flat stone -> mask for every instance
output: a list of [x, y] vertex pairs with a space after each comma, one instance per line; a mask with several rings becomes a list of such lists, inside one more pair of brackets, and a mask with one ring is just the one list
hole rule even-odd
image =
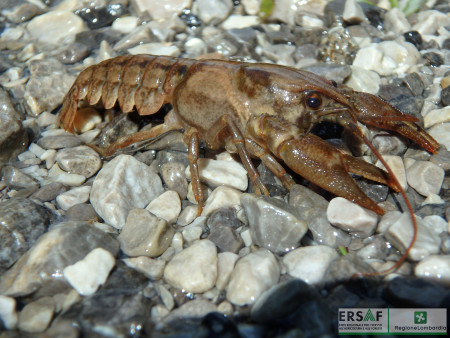
[[308, 229], [305, 221], [297, 211], [296, 209], [284, 202], [277, 199], [265, 196], [256, 196], [249, 194], [243, 194], [241, 200], [241, 204], [247, 215], [253, 242], [258, 245], [278, 254], [282, 254], [294, 249], [300, 245], [300, 241], [303, 237]]
[[143, 273], [146, 277], [152, 280], [160, 280], [163, 276], [166, 262], [163, 260], [158, 260], [150, 258], [146, 256], [138, 256], [140, 257], [135, 257], [123, 259], [126, 265], [134, 269], [139, 272]]
[[163, 193], [163, 189], [161, 180], [158, 175], [151, 170], [148, 166], [128, 155], [119, 155], [105, 165], [97, 175], [93, 183], [90, 198], [91, 203], [96, 211], [106, 222], [119, 229], [124, 226], [127, 215], [132, 209], [139, 208], [144, 208], [152, 200]]
[[[419, 261], [432, 254], [437, 254], [439, 251], [441, 240], [437, 234], [429, 229], [419, 217], [416, 217], [417, 225], [417, 233], [416, 240], [410, 251], [409, 250], [408, 258], [414, 261]], [[387, 240], [394, 246], [402, 252], [404, 252], [409, 245], [413, 237], [413, 227], [409, 213], [403, 213], [401, 217], [397, 219], [395, 223], [390, 226], [385, 235]]]
[[280, 268], [274, 255], [269, 251], [265, 249], [259, 249], [259, 250], [249, 254], [238, 261], [235, 266], [228, 283], [226, 297], [232, 303], [240, 306], [254, 303], [263, 292], [278, 282], [280, 274]]
[[[199, 176], [201, 181], [212, 187], [224, 185], [243, 191], [247, 190], [248, 182], [247, 172], [243, 166], [243, 165], [235, 161], [221, 160], [217, 160], [205, 158], [201, 158], [198, 160]], [[190, 169], [188, 166], [186, 169], [186, 177], [190, 179], [191, 178]]]
[[77, 204], [84, 203], [89, 201], [89, 195], [91, 190], [91, 186], [82, 186], [80, 187], [72, 188], [72, 189], [57, 196], [56, 201], [61, 209], [66, 210]]
[[149, 211], [158, 217], [166, 220], [170, 224], [175, 223], [181, 211], [181, 201], [179, 196], [177, 192], [169, 190], [165, 192], [150, 202], [148, 206], [145, 209]]
[[300, 247], [286, 254], [283, 258], [283, 262], [286, 266], [290, 275], [296, 278], [303, 279], [306, 283], [315, 285], [320, 283], [324, 277], [329, 266], [334, 260], [338, 258], [338, 254], [336, 250], [327, 246], [318, 245], [314, 246]]
[[22, 310], [19, 314], [18, 329], [30, 333], [40, 333], [44, 331], [49, 325], [53, 317], [55, 310], [55, 305], [54, 301], [52, 297], [44, 297], [32, 302], [27, 304]]
[[378, 217], [375, 213], [360, 206], [345, 199], [340, 197], [336, 197], [330, 201], [327, 211], [327, 218], [331, 224], [341, 229], [357, 235], [363, 238], [367, 237], [373, 234], [375, 231], [377, 224]]
[[422, 278], [431, 279], [448, 286], [450, 285], [450, 255], [430, 255], [418, 263], [415, 268], [414, 272], [416, 276]]
[[96, 248], [90, 252], [81, 260], [72, 265], [66, 266], [63, 271], [63, 275], [73, 288], [82, 296], [89, 296], [95, 293], [100, 286], [104, 284], [110, 272], [115, 264], [115, 258], [110, 252], [102, 248]]
[[443, 169], [431, 162], [427, 161], [416, 161], [411, 165], [407, 168], [406, 173], [407, 180], [409, 185], [415, 189], [418, 193], [424, 196], [427, 196], [431, 194], [439, 194], [445, 174]]
[[175, 231], [165, 220], [161, 219], [144, 209], [132, 209], [127, 218], [125, 225], [117, 239], [119, 240], [122, 251], [127, 255], [132, 257], [141, 256], [156, 257], [161, 255], [170, 245]]
[[210, 289], [215, 285], [217, 278], [217, 250], [215, 245], [209, 240], [198, 240], [189, 247], [176, 254], [166, 266], [164, 273], [165, 280], [171, 285], [184, 290], [188, 292], [201, 293]]
[[113, 237], [106, 233], [91, 226], [90, 224], [81, 222], [65, 222], [54, 226], [50, 231], [42, 235], [26, 253], [17, 261], [15, 265], [3, 274], [0, 280], [0, 294], [17, 297], [34, 293], [36, 296], [41, 295], [53, 295], [60, 292], [68, 291], [68, 285], [61, 276], [61, 272], [66, 266], [71, 265], [83, 258], [91, 251], [98, 247], [103, 248], [110, 251], [114, 257], [119, 249], [119, 244]]
[[37, 144], [41, 147], [45, 149], [56, 149], [76, 147], [80, 145], [81, 145], [82, 141], [80, 138], [74, 135], [69, 134], [65, 134], [63, 135], [47, 136], [40, 139], [39, 139]]
[[68, 148], [61, 150], [57, 153], [56, 160], [60, 167], [62, 169], [70, 173], [82, 175], [88, 178], [94, 175], [102, 166], [102, 162], [98, 154], [94, 150], [89, 147], [85, 146], [77, 146], [79, 147]]

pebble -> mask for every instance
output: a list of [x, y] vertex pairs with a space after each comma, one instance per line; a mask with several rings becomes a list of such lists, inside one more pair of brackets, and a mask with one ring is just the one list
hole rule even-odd
[[442, 123], [434, 126], [429, 129], [428, 132], [438, 143], [442, 144], [448, 149], [450, 149], [450, 123]]
[[427, 10], [425, 11], [421, 11], [418, 15], [416, 19], [416, 24], [411, 29], [418, 32], [422, 35], [427, 34], [435, 34], [439, 27], [444, 27], [450, 25], [450, 17], [445, 14], [435, 10]]
[[144, 208], [152, 200], [163, 193], [163, 189], [161, 180], [157, 174], [152, 171], [149, 167], [133, 158], [131, 155], [119, 155], [105, 165], [97, 175], [93, 183], [90, 198], [91, 203], [96, 211], [105, 221], [120, 230], [124, 226], [127, 215], [133, 208]]
[[9, 165], [6, 165], [2, 167], [0, 172], [5, 185], [12, 189], [20, 190], [21, 189], [36, 188], [40, 185], [37, 181], [19, 169]]
[[[171, 326], [170, 324], [180, 322], [180, 320], [185, 320], [187, 319], [192, 320], [204, 318], [207, 314], [218, 311], [216, 305], [207, 300], [203, 299], [194, 299], [185, 303], [171, 312], [171, 313], [164, 318], [164, 322]], [[186, 333], [185, 331], [182, 332]]]
[[79, 187], [73, 188], [72, 189], [57, 196], [56, 201], [61, 209], [66, 211], [74, 205], [87, 202], [89, 199], [91, 188], [90, 186], [83, 186]]
[[406, 169], [406, 175], [409, 185], [413, 188], [420, 194], [424, 196], [427, 196], [431, 194], [438, 194], [441, 188], [445, 173], [443, 169], [431, 162], [427, 161], [416, 161]]
[[334, 260], [338, 258], [338, 254], [336, 250], [330, 247], [321, 245], [315, 246], [307, 246], [298, 248], [286, 254], [283, 258], [283, 262], [286, 266], [289, 274], [294, 277], [302, 280], [309, 284], [315, 285], [321, 282], [329, 266]]
[[123, 17], [120, 17], [114, 20], [114, 21], [111, 26], [113, 27], [111, 28], [125, 34], [130, 33], [136, 28], [139, 22], [139, 18], [134, 16], [127, 16]]
[[202, 216], [207, 216], [216, 210], [221, 208], [232, 207], [236, 207], [240, 205], [240, 201], [242, 193], [235, 189], [225, 186], [219, 186], [209, 195], [206, 201], [203, 209]]
[[169, 162], [162, 165], [160, 170], [163, 181], [167, 185], [169, 190], [173, 190], [176, 191], [182, 200], [186, 199], [187, 195], [188, 187], [188, 183], [186, 178], [185, 169], [186, 168], [184, 164], [179, 162]]
[[145, 209], [132, 209], [129, 213], [124, 226], [120, 234], [117, 239], [120, 243], [121, 249], [125, 254], [132, 257], [141, 256], [156, 257], [164, 253], [171, 243], [175, 231], [166, 221], [157, 217]]
[[450, 106], [447, 106], [440, 109], [436, 109], [432, 110], [425, 115], [424, 120], [424, 124], [425, 128], [429, 128], [439, 123], [446, 122], [450, 122]]
[[228, 17], [233, 8], [233, 0], [197, 0], [198, 9], [198, 13], [201, 20], [206, 24], [213, 22], [213, 23], [217, 23], [222, 21]]
[[128, 49], [128, 53], [132, 55], [142, 54], [163, 55], [172, 56], [176, 57], [180, 55], [181, 52], [177, 46], [169, 43], [152, 42], [150, 43], [142, 44]]
[[207, 240], [199, 240], [195, 242], [189, 247], [178, 253], [174, 256], [166, 266], [164, 273], [164, 278], [166, 282], [175, 287], [185, 290], [186, 292], [201, 293], [210, 289], [215, 285], [217, 278], [217, 250], [213, 242]]
[[183, 9], [187, 8], [191, 8], [192, 4], [192, 0], [164, 0], [164, 5], [161, 5], [160, 0], [130, 0], [130, 6], [135, 9], [138, 13], [147, 12], [152, 18], [157, 19], [165, 18], [170, 17], [174, 15], [178, 15], [182, 13]]
[[64, 135], [59, 135], [43, 137], [38, 140], [38, 145], [43, 148], [46, 149], [57, 149], [77, 147], [77, 146], [81, 145], [82, 141], [81, 139], [74, 135], [68, 134], [62, 134]]
[[[63, 64], [74, 64], [82, 60], [89, 55], [89, 50], [87, 46], [83, 44], [75, 42], [66, 48], [62, 50], [59, 54], [56, 55], [57, 59]], [[53, 120], [49, 119], [48, 123], [52, 121]], [[56, 121], [52, 122], [56, 124]], [[41, 117], [42, 113], [41, 115], [38, 117]], [[57, 116], [52, 115], [55, 117]]]
[[442, 217], [435, 214], [427, 216], [426, 215], [423, 219], [423, 220], [430, 230], [434, 231], [437, 235], [439, 235], [443, 232], [448, 232], [448, 222]]
[[[392, 155], [383, 155], [383, 159], [385, 160], [387, 164], [394, 174], [403, 190], [406, 190], [408, 185], [407, 184], [406, 172], [404, 164], [402, 159], [400, 156]], [[379, 159], [375, 164], [378, 167], [386, 171], [386, 169]]]
[[184, 241], [188, 243], [193, 242], [199, 239], [200, 239], [201, 236], [203, 232], [203, 229], [199, 226], [191, 225], [183, 229], [182, 234]]
[[277, 283], [280, 275], [280, 267], [274, 255], [269, 251], [265, 249], [260, 249], [238, 260], [231, 275], [230, 280], [226, 289], [226, 297], [231, 303], [240, 306], [254, 303], [263, 292]]
[[115, 258], [110, 252], [102, 248], [96, 248], [90, 252], [81, 260], [72, 265], [66, 266], [62, 272], [65, 278], [74, 289], [82, 296], [89, 296], [94, 294], [100, 286], [104, 284], [110, 272], [115, 264]]
[[237, 253], [244, 245], [244, 243], [240, 236], [230, 227], [218, 225], [209, 233], [208, 239], [212, 241], [216, 246], [219, 252], [230, 252]]
[[67, 284], [62, 278], [61, 272], [66, 266], [71, 265], [83, 258], [92, 250], [99, 247], [110, 251], [114, 257], [119, 249], [119, 243], [108, 234], [91, 226], [90, 224], [81, 222], [65, 222], [53, 227], [51, 230], [43, 234], [23, 256], [18, 260], [14, 266], [2, 274], [2, 278], [0, 281], [0, 294], [10, 296], [20, 296], [27, 295], [32, 293], [46, 295], [52, 295], [67, 289]]
[[158, 217], [166, 220], [170, 224], [175, 223], [181, 211], [181, 201], [178, 193], [174, 191], [168, 190], [150, 202], [148, 206], [145, 209], [149, 211]]
[[231, 14], [223, 23], [222, 21], [221, 27], [225, 30], [237, 29], [241, 29], [254, 26], [259, 24], [260, 20], [258, 16], [254, 15], [240, 16], [242, 15]]
[[378, 93], [381, 81], [380, 76], [374, 71], [355, 66], [354, 65], [350, 67], [352, 71], [350, 77], [346, 80], [345, 84], [353, 89], [357, 91], [361, 91], [370, 93], [374, 95]]
[[178, 226], [185, 226], [193, 222], [197, 215], [198, 206], [196, 205], [189, 205], [183, 209], [178, 218], [177, 223]]
[[99, 217], [96, 213], [91, 204], [81, 203], [72, 206], [67, 210], [65, 216], [66, 220], [79, 221], [84, 221], [92, 223], [94, 222], [98, 222], [100, 221]]
[[49, 325], [53, 317], [55, 310], [55, 303], [52, 297], [44, 297], [32, 302], [31, 302], [26, 305], [19, 314], [18, 323], [18, 329], [30, 333], [40, 333], [44, 331]]
[[[419, 261], [428, 256], [439, 252], [441, 240], [436, 233], [428, 228], [422, 219], [416, 217], [417, 225], [417, 233], [416, 240], [408, 255], [408, 258], [414, 261]], [[386, 239], [391, 242], [393, 246], [394, 246], [402, 252], [409, 246], [413, 236], [413, 227], [409, 213], [403, 213], [401, 217], [393, 224], [389, 227], [385, 235]]]
[[54, 182], [59, 183], [61, 183], [68, 186], [76, 187], [80, 186], [85, 182], [86, 178], [82, 175], [65, 173], [63, 172], [54, 177]]
[[259, 246], [278, 254], [282, 254], [294, 249], [300, 245], [300, 241], [303, 237], [308, 229], [306, 222], [297, 211], [297, 210], [286, 203], [277, 199], [265, 196], [257, 196], [250, 194], [243, 194], [241, 200], [241, 204], [247, 215], [253, 242]]
[[[51, 11], [44, 14], [37, 16], [28, 23], [27, 28], [28, 32], [42, 43], [46, 44], [55, 45], [69, 42], [74, 40], [77, 34], [86, 30], [86, 26], [81, 18], [75, 14], [69, 11]], [[60, 28], [64, 26], [64, 30]]]
[[227, 286], [234, 268], [236, 262], [239, 258], [239, 255], [231, 252], [223, 252], [218, 254], [218, 275], [216, 283], [216, 288], [220, 291], [224, 291]]
[[[211, 187], [215, 187], [224, 185], [243, 191], [247, 190], [248, 182], [247, 172], [241, 164], [235, 161], [220, 160], [216, 160], [204, 158], [200, 158], [198, 161], [199, 175], [201, 181], [207, 184]], [[190, 179], [191, 178], [189, 166], [186, 169], [186, 177]]]
[[343, 18], [345, 22], [352, 24], [358, 24], [366, 20], [367, 20], [363, 10], [359, 4], [356, 0], [346, 0], [345, 5], [343, 13]]
[[433, 280], [448, 286], [450, 285], [450, 255], [430, 255], [419, 262], [416, 266], [414, 270], [415, 276]]
[[377, 224], [378, 217], [375, 213], [360, 206], [345, 199], [340, 197], [336, 197], [330, 201], [327, 211], [327, 217], [329, 222], [333, 225], [343, 230], [347, 231], [360, 237], [365, 238], [373, 234], [375, 231]]
[[158, 260], [150, 258], [146, 256], [141, 256], [137, 257], [127, 258], [123, 259], [126, 265], [134, 269], [139, 272], [143, 273], [146, 277], [152, 280], [160, 280], [163, 276], [166, 262], [163, 260]]
[[407, 19], [405, 15], [400, 8], [396, 7], [391, 9], [385, 13], [385, 17], [384, 24], [387, 30], [395, 33], [400, 34], [405, 33], [411, 30], [411, 26]]
[[70, 173], [82, 175], [88, 178], [92, 176], [101, 168], [102, 164], [100, 157], [94, 150], [89, 147], [85, 146], [77, 146], [79, 147], [68, 148], [58, 151], [56, 158], [56, 161], [60, 167], [62, 169]]
[[16, 302], [14, 298], [1, 295], [0, 296], [0, 320], [3, 324], [6, 329], [8, 330], [12, 330], [16, 327], [18, 320], [18, 315], [16, 311]]

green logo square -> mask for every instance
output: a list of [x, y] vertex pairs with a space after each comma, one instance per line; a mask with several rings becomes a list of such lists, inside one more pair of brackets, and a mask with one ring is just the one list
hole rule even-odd
[[414, 313], [414, 324], [426, 324], [427, 322], [427, 312], [425, 311], [417, 311], [415, 312]]

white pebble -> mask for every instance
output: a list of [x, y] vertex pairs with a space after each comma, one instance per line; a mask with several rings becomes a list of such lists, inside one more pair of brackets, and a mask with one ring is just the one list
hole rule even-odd
[[222, 21], [228, 16], [233, 8], [233, 2], [230, 0], [197, 0], [196, 2], [198, 6], [198, 10], [200, 19], [206, 24], [212, 22], [214, 23]]
[[425, 115], [424, 118], [424, 126], [425, 128], [429, 128], [436, 124], [444, 122], [450, 122], [450, 106], [448, 106], [441, 108], [432, 110]]
[[[389, 167], [393, 172], [403, 190], [407, 190], [407, 182], [405, 166], [401, 157], [400, 156], [392, 155], [382, 155], [383, 158], [386, 162]], [[382, 164], [380, 160], [378, 160], [375, 165], [380, 168], [386, 171], [387, 171], [383, 164]]]
[[406, 18], [404, 13], [398, 8], [397, 7], [389, 10], [385, 15], [384, 23], [386, 27], [387, 31], [389, 31], [393, 32], [397, 34], [401, 34], [411, 30], [411, 26]]
[[233, 207], [240, 206], [240, 200], [242, 193], [235, 189], [229, 187], [223, 186], [215, 188], [206, 201], [202, 214], [202, 216], [207, 216], [216, 210], [221, 208], [228, 207]]
[[274, 255], [269, 251], [265, 249], [259, 249], [259, 250], [249, 254], [239, 260], [236, 264], [227, 287], [226, 298], [232, 303], [236, 305], [244, 305], [254, 303], [263, 292], [278, 282], [280, 274], [280, 268]]
[[128, 16], [126, 17], [122, 17], [118, 18], [112, 23], [111, 27], [115, 30], [124, 33], [131, 33], [137, 26], [139, 19], [138, 17], [132, 16]]
[[[41, 157], [45, 152], [46, 150], [42, 148], [36, 144], [35, 143], [31, 143], [28, 148], [32, 153], [36, 155], [36, 157], [42, 158]], [[19, 159], [21, 160], [20, 157]]]
[[66, 210], [75, 205], [80, 203], [84, 203], [88, 201], [91, 188], [90, 186], [84, 186], [80, 187], [74, 188], [57, 196], [56, 201], [61, 209]]
[[439, 235], [443, 232], [447, 232], [448, 227], [448, 223], [443, 217], [436, 215], [431, 215], [423, 218], [423, 220], [425, 224], [430, 230], [435, 232], [438, 236]]
[[176, 56], [180, 55], [180, 51], [178, 47], [169, 43], [151, 42], [153, 43], [148, 43], [139, 45], [135, 47], [128, 49], [129, 54], [133, 55], [142, 54], [164, 55], [171, 56]]
[[165, 192], [150, 202], [146, 209], [158, 217], [166, 220], [169, 224], [173, 224], [177, 219], [181, 211], [181, 201], [179, 196], [177, 192], [169, 190]]
[[318, 245], [316, 246], [307, 246], [298, 248], [286, 254], [283, 258], [283, 262], [286, 266], [290, 275], [303, 280], [309, 284], [317, 284], [321, 282], [331, 262], [338, 258], [338, 254], [335, 249], [327, 246]]
[[57, 151], [54, 149], [48, 149], [50, 150], [46, 150], [41, 156], [40, 159], [46, 162], [46, 168], [49, 169], [53, 166], [56, 160]]
[[[235, 161], [217, 160], [203, 158], [199, 158], [198, 164], [200, 180], [212, 187], [215, 187], [225, 185], [243, 191], [247, 190], [248, 182], [247, 172], [243, 166], [243, 165]], [[186, 177], [190, 179], [191, 177], [189, 165], [186, 169]]]
[[240, 29], [257, 25], [260, 23], [260, 19], [258, 16], [254, 15], [248, 15], [244, 16], [240, 15], [230, 15], [221, 25], [221, 27], [225, 30], [236, 29]]
[[346, 0], [345, 3], [343, 14], [343, 18], [346, 22], [354, 24], [358, 24], [368, 19], [366, 17], [364, 13], [364, 12], [359, 4], [356, 0]]
[[189, 226], [183, 229], [182, 234], [184, 241], [188, 242], [192, 242], [196, 240], [200, 239], [201, 236], [203, 231], [202, 232], [202, 228], [199, 226]]
[[348, 86], [357, 91], [361, 91], [370, 93], [374, 95], [378, 93], [380, 84], [381, 84], [381, 79], [379, 75], [375, 72], [371, 70], [366, 69], [352, 65], [351, 67], [352, 71], [351, 75], [345, 83]]
[[177, 224], [179, 226], [185, 226], [193, 222], [196, 217], [197, 213], [198, 207], [197, 205], [190, 205], [186, 207], [185, 207], [178, 217]]
[[2, 295], [0, 295], [0, 321], [4, 323], [3, 324], [7, 330], [12, 330], [16, 327], [18, 320], [18, 316], [16, 310], [16, 302], [14, 298]]
[[47, 328], [51, 321], [53, 317], [55, 310], [55, 304], [54, 300], [50, 297], [42, 297], [35, 301], [29, 303], [23, 308], [19, 314], [18, 323], [17, 327], [21, 331], [32, 333], [41, 333]]
[[246, 247], [250, 247], [253, 243], [252, 236], [251, 238], [251, 233], [250, 229], [246, 229], [240, 233], [240, 235], [242, 239], [243, 240]]
[[429, 204], [445, 204], [445, 202], [439, 195], [435, 194], [431, 194], [426, 197], [426, 199], [421, 203], [421, 207], [422, 206]]
[[163, 276], [165, 265], [165, 260], [158, 260], [150, 258], [146, 256], [141, 256], [139, 257], [135, 257], [123, 259], [124, 262], [127, 266], [132, 268], [139, 272], [143, 273], [146, 277], [152, 280], [160, 280]]
[[189, 247], [176, 254], [166, 266], [164, 273], [165, 280], [172, 286], [185, 290], [186, 292], [201, 293], [210, 289], [214, 286], [217, 279], [217, 250], [215, 244], [208, 240], [198, 240]]
[[[76, 187], [80, 186], [84, 183], [86, 179], [83, 175], [65, 173], [65, 172], [58, 175], [54, 178], [54, 181], [57, 182], [61, 183], [65, 185]], [[55, 167], [54, 165], [52, 168]]]
[[219, 291], [223, 291], [227, 286], [229, 281], [236, 262], [239, 258], [239, 255], [231, 252], [223, 252], [218, 254], [218, 277], [216, 283], [216, 287]]
[[110, 252], [102, 248], [95, 248], [81, 260], [72, 265], [66, 267], [63, 271], [63, 275], [72, 287], [82, 296], [89, 296], [95, 293], [100, 286], [104, 283], [115, 264], [115, 258]]
[[336, 197], [330, 201], [327, 210], [327, 217], [329, 222], [333, 225], [341, 229], [357, 235], [363, 238], [365, 238], [373, 234], [376, 228], [378, 216], [375, 213], [360, 206], [345, 199], [340, 197]]
[[[408, 258], [414, 261], [419, 261], [428, 256], [439, 252], [441, 240], [437, 234], [429, 229], [424, 223], [424, 221], [418, 217], [416, 217], [417, 225], [417, 233], [416, 240], [408, 255]], [[413, 237], [413, 226], [410, 214], [408, 213], [403, 213], [401, 217], [396, 222], [390, 226], [385, 235], [389, 242], [403, 253], [410, 244]]]
[[406, 173], [407, 180], [409, 185], [413, 188], [420, 194], [424, 196], [427, 196], [431, 194], [438, 194], [441, 188], [445, 174], [443, 169], [431, 162], [427, 161], [417, 161], [413, 164], [407, 168]]
[[179, 232], [175, 232], [175, 233], [172, 239], [171, 246], [173, 248], [174, 248], [176, 253], [177, 253], [183, 250], [184, 241], [183, 239], [183, 235]]
[[430, 129], [429, 128], [428, 132], [438, 143], [442, 144], [448, 149], [450, 149], [450, 123], [442, 123], [434, 126]]
[[162, 194], [164, 191], [160, 177], [146, 165], [129, 155], [119, 155], [104, 166], [97, 175], [92, 186], [90, 201], [95, 210], [106, 222], [119, 229], [124, 226], [128, 214], [132, 209], [139, 208], [143, 208], [153, 199]]
[[436, 10], [425, 10], [427, 11], [422, 11], [418, 13], [416, 20], [416, 24], [411, 29], [417, 31], [422, 35], [427, 34], [435, 34], [437, 29], [440, 27], [444, 27], [450, 25], [450, 17], [449, 15]]
[[430, 255], [417, 264], [414, 270], [415, 275], [418, 277], [427, 278], [435, 280], [448, 286], [450, 286], [450, 255]]
[[[69, 11], [50, 11], [34, 18], [28, 23], [27, 28], [31, 35], [41, 42], [48, 44], [58, 44], [62, 43], [73, 42], [75, 35], [87, 29], [84, 22], [79, 16]], [[64, 26], [64, 30], [60, 28]]]

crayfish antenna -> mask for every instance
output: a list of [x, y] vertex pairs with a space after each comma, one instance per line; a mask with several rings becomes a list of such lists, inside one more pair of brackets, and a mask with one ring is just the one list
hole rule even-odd
[[398, 180], [389, 166], [378, 151], [375, 148], [369, 140], [358, 130], [358, 136], [360, 136], [366, 145], [370, 148], [373, 153], [380, 161], [384, 166], [387, 171], [391, 177], [393, 182], [397, 187], [404, 200], [411, 218], [412, 223], [413, 227], [413, 236], [411, 241], [409, 245], [403, 254], [397, 262], [391, 267], [385, 270], [375, 272], [365, 273], [356, 273], [351, 276], [351, 278], [360, 277], [375, 276], [386, 275], [391, 272], [397, 270], [403, 263], [406, 259], [416, 240], [417, 234], [417, 222], [414, 213], [413, 209], [404, 189], [401, 186]]

